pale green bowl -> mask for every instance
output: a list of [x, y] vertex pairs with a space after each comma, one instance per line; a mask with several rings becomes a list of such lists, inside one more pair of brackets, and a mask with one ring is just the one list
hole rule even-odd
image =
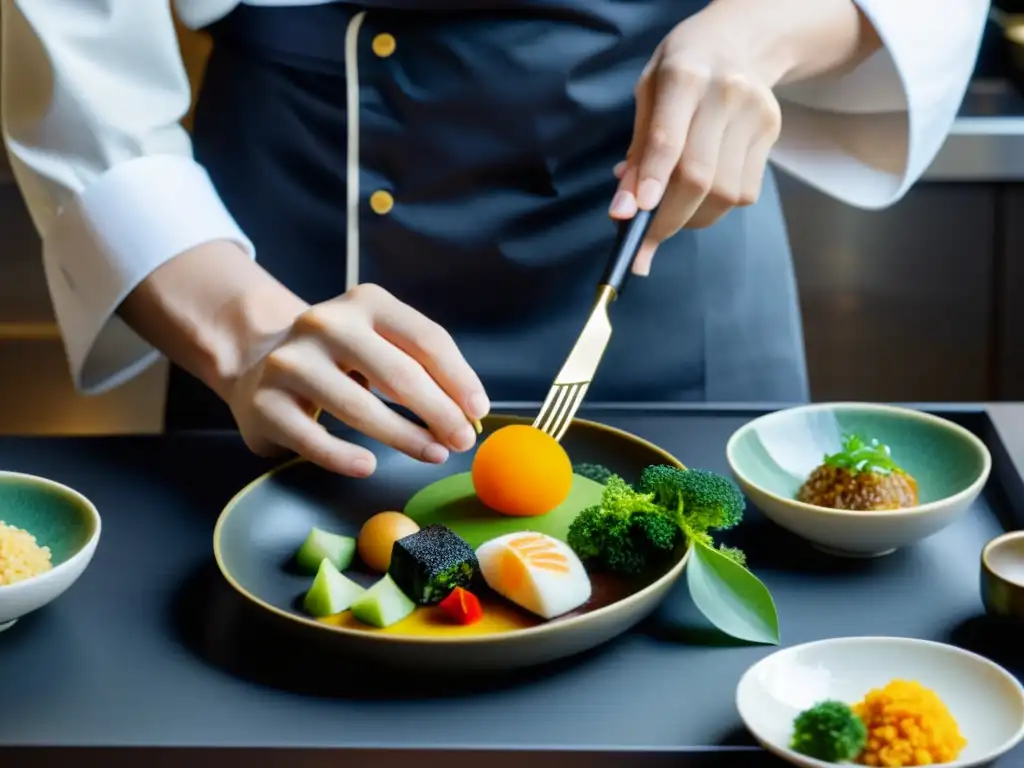
[[[833, 555], [865, 557], [886, 554], [915, 543], [945, 528], [968, 509], [985, 485], [991, 469], [991, 456], [983, 442], [968, 430], [948, 420], [912, 409], [888, 405], [850, 402], [813, 404], [777, 411], [755, 419], [734, 432], [727, 445], [727, 459], [734, 477], [752, 503], [774, 522]], [[851, 432], [881, 441], [891, 448], [893, 459], [918, 480], [920, 504], [913, 508], [889, 511], [862, 511], [836, 510], [803, 503], [794, 498], [800, 486], [825, 455], [840, 450], [842, 434]]]
[[0, 586], [0, 631], [10, 628], [17, 620], [57, 599], [81, 576], [93, 558], [101, 534], [101, 520], [95, 506], [80, 493], [64, 485], [45, 478], [23, 473], [0, 471], [0, 520], [33, 535], [39, 544], [51, 548], [52, 569], [23, 580]]

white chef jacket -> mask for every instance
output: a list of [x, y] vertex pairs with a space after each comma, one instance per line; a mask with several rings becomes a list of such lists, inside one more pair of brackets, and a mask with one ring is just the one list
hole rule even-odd
[[[83, 393], [101, 393], [130, 380], [160, 356], [115, 313], [124, 298], [157, 267], [190, 248], [218, 239], [234, 241], [255, 258], [254, 246], [226, 209], [205, 170], [192, 159], [190, 138], [179, 122], [190, 106], [190, 85], [181, 59], [169, 3], [150, 0], [2, 0], [2, 77], [0, 89], [3, 136], [15, 175], [42, 240], [46, 278], [75, 386]], [[865, 209], [886, 207], [900, 199], [936, 156], [954, 120], [973, 69], [989, 8], [989, 0], [854, 0], [881, 36], [884, 48], [848, 74], [778, 88], [783, 111], [782, 134], [770, 157], [774, 164], [834, 198]], [[174, 0], [183, 23], [197, 29], [226, 15], [240, 0]], [[251, 5], [315, 5], [332, 0], [242, 0]]]

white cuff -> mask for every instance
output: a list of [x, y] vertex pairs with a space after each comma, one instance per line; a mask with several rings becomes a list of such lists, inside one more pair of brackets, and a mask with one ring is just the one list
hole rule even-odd
[[85, 394], [99, 394], [123, 384], [159, 359], [160, 353], [142, 339], [115, 312], [130, 292], [159, 266], [193, 247], [216, 240], [232, 240], [254, 257], [256, 251], [222, 202], [204, 168], [187, 156], [164, 155], [144, 157], [117, 165], [100, 177], [58, 213], [53, 228], [44, 239], [43, 260], [51, 297], [75, 386]]
[[771, 160], [784, 170], [834, 198], [864, 209], [879, 209], [897, 202], [925, 171], [940, 150], [955, 119], [973, 70], [987, 14], [988, 0], [952, 0], [931, 4], [929, 13], [922, 15], [918, 4], [893, 0], [857, 0], [858, 6], [875, 27], [885, 47], [842, 78], [827, 77], [778, 89], [783, 115], [783, 129]]

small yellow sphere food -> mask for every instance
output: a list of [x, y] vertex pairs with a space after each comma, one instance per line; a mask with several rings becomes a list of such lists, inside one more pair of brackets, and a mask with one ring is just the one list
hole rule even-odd
[[357, 546], [359, 557], [368, 568], [384, 574], [388, 570], [394, 543], [398, 540], [419, 531], [420, 527], [415, 521], [400, 512], [392, 511], [384, 511], [371, 516], [363, 525], [358, 535]]
[[546, 514], [561, 504], [569, 495], [573, 481], [573, 472], [570, 458], [558, 441], [535, 427], [526, 425], [511, 425], [495, 430], [479, 447], [474, 458], [471, 471], [474, 488], [481, 501], [490, 508], [506, 515], [528, 517]]

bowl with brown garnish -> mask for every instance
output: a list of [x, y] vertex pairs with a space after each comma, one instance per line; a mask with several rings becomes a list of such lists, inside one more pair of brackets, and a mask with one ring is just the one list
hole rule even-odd
[[924, 540], [952, 523], [969, 508], [984, 486], [991, 470], [991, 455], [983, 442], [967, 429], [945, 418], [910, 408], [874, 403], [841, 402], [805, 405], [769, 413], [744, 425], [731, 436], [726, 451], [731, 471], [749, 500], [776, 524], [804, 538], [819, 549], [839, 556], [868, 557], [886, 554]]

